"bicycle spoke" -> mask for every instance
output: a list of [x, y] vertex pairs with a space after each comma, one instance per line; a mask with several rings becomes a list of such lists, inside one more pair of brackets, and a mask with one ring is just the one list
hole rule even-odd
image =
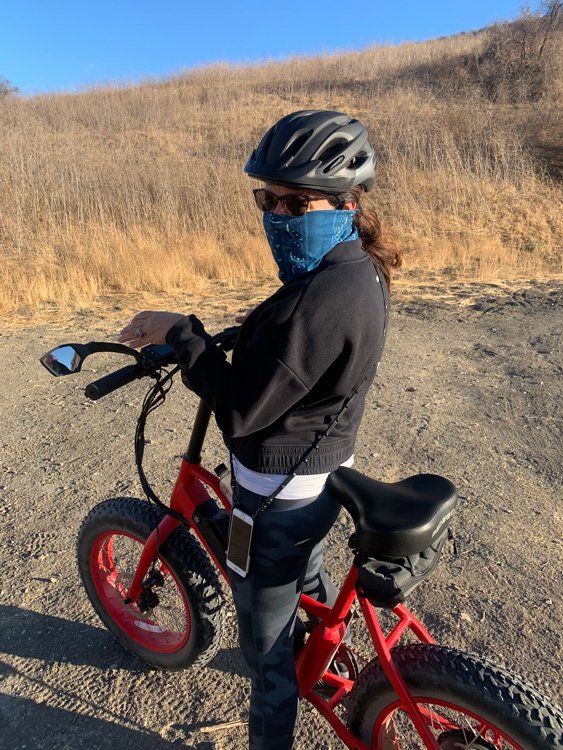
[[189, 626], [188, 611], [171, 572], [167, 567], [160, 563], [156, 568], [163, 575], [164, 586], [153, 587], [158, 599], [158, 604], [143, 611], [136, 602], [125, 603], [142, 547], [141, 543], [128, 535], [110, 533], [100, 540], [97, 551], [97, 579], [106, 600], [117, 618], [121, 620], [132, 636], [142, 641], [158, 644], [165, 649], [172, 648], [185, 638]]
[[[454, 736], [464, 743], [463, 750], [488, 750], [494, 748], [500, 750], [520, 750], [519, 746], [504, 737], [502, 733], [493, 726], [486, 723], [462, 709], [447, 704], [441, 705], [420, 701], [417, 706], [436, 739]], [[397, 705], [378, 726], [374, 740], [382, 750], [425, 750], [425, 746], [406, 712]], [[459, 744], [461, 750], [463, 745]]]

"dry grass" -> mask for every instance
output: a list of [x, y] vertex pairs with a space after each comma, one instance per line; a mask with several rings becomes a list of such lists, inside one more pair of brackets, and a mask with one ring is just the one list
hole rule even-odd
[[38, 310], [46, 301], [71, 308], [86, 307], [101, 295], [131, 293], [172, 294], [181, 289], [204, 293], [211, 279], [233, 286], [245, 282], [265, 283], [276, 275], [250, 195], [250, 182], [241, 172], [245, 160], [262, 133], [277, 118], [290, 111], [310, 107], [341, 109], [360, 117], [367, 124], [380, 156], [377, 187], [368, 199], [393, 230], [405, 252], [406, 275], [434, 273], [476, 279], [553, 277], [563, 273], [561, 206], [561, 185], [549, 178], [537, 155], [536, 146], [557, 151], [561, 138], [560, 77], [552, 72], [552, 85], [542, 96], [540, 114], [537, 102], [491, 101], [469, 76], [467, 61], [479, 58], [491, 33], [487, 31], [415, 44], [379, 47], [362, 52], [249, 66], [216, 66], [129, 88], [109, 87], [73, 94], [4, 99], [0, 105], [0, 312]]

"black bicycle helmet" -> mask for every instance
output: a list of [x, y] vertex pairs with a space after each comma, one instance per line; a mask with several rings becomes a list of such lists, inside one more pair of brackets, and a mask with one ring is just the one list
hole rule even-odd
[[305, 187], [336, 195], [356, 186], [361, 186], [367, 191], [374, 185], [376, 156], [368, 140], [367, 130], [361, 122], [339, 112], [319, 110], [303, 110], [287, 115], [280, 120], [266, 133], [243, 169], [250, 176], [261, 180], [274, 182], [293, 187]]

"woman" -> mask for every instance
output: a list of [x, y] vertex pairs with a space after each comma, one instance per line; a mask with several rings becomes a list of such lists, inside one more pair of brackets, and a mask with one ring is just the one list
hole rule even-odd
[[[238, 619], [240, 644], [251, 671], [250, 742], [251, 750], [286, 750], [292, 747], [297, 720], [299, 698], [294, 666], [293, 633], [301, 591], [332, 605], [336, 589], [323, 569], [322, 542], [339, 514], [340, 505], [324, 491], [327, 476], [343, 464], [350, 465], [366, 395], [381, 357], [387, 326], [390, 269], [401, 264], [401, 252], [383, 242], [376, 214], [361, 209], [361, 196], [373, 186], [376, 158], [362, 123], [341, 113], [326, 111], [300, 111], [284, 117], [267, 132], [245, 166], [245, 172], [266, 184], [254, 191], [257, 206], [263, 211], [264, 229], [284, 285], [250, 313], [242, 325], [230, 365], [195, 316], [161, 312], [143, 312], [134, 317], [118, 338], [136, 346], [167, 341], [177, 353], [184, 383], [211, 406], [231, 452], [235, 479], [235, 506], [250, 516], [256, 516], [248, 575], [229, 571]], [[264, 511], [264, 503], [292, 473], [296, 474]], [[303, 455], [315, 441], [319, 443], [303, 462]], [[344, 402], [355, 392], [355, 396], [343, 411]]]

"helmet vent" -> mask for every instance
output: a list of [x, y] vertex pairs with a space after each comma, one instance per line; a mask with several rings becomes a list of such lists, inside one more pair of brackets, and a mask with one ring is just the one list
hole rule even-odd
[[288, 145], [283, 154], [284, 158], [289, 159], [297, 155], [297, 154], [302, 147], [308, 141], [314, 131], [311, 130], [298, 136], [292, 141]]
[[273, 137], [274, 133], [272, 128], [266, 134], [258, 147], [253, 154], [252, 159], [258, 158], [258, 153], [260, 152], [266, 154], [268, 154]]
[[332, 140], [329, 146], [320, 153], [317, 158], [323, 163], [325, 163], [341, 153], [343, 147], [348, 146], [348, 141], [339, 137], [338, 139]]
[[350, 161], [348, 167], [351, 168], [358, 168], [366, 162], [368, 158], [368, 154], [362, 153], [353, 157]]
[[326, 174], [331, 172], [335, 169], [340, 165], [342, 164], [345, 159], [345, 155], [341, 155], [327, 165], [322, 171]]

